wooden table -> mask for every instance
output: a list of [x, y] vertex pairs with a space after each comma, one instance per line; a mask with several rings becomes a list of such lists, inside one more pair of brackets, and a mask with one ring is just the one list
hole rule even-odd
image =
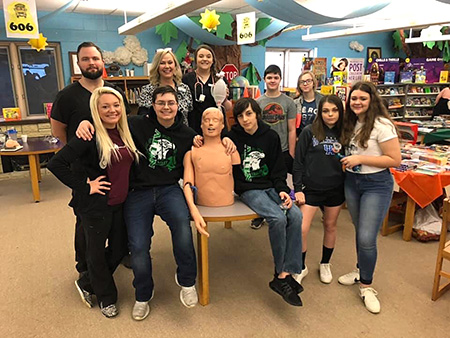
[[432, 202], [437, 198], [442, 195], [444, 188], [450, 185], [450, 172], [443, 172], [432, 176], [412, 171], [401, 172], [391, 169], [393, 175], [396, 182], [400, 188], [400, 192], [394, 195], [390, 206], [406, 201], [406, 206], [404, 223], [392, 226], [388, 226], [388, 221], [389, 211], [384, 221], [381, 231], [382, 235], [388, 235], [403, 228], [403, 240], [407, 241], [411, 241], [416, 205], [423, 208]]
[[63, 145], [59, 140], [58, 143], [52, 143], [45, 141], [43, 137], [39, 137], [35, 138], [28, 138], [28, 141], [22, 144], [21, 140], [17, 141], [24, 147], [21, 149], [16, 151], [6, 152], [0, 152], [0, 156], [20, 156], [27, 155], [29, 160], [30, 172], [31, 183], [34, 201], [39, 203], [40, 199], [39, 183], [41, 179], [40, 163], [39, 159], [39, 155], [42, 154], [54, 153], [61, 149]]
[[[236, 199], [234, 205], [223, 207], [211, 207], [197, 206], [206, 223], [211, 222], [225, 222], [225, 228], [230, 229], [232, 221], [250, 220], [259, 217], [256, 213], [239, 200]], [[198, 282], [199, 300], [200, 304], [204, 306], [208, 305], [210, 300], [209, 287], [209, 270], [208, 247], [208, 237], [202, 234], [197, 231], [197, 249], [198, 271]], [[208, 224], [205, 229], [207, 231]]]

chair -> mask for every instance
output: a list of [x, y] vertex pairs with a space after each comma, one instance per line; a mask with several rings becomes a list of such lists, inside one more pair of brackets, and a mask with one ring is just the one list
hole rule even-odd
[[[227, 229], [231, 229], [231, 221], [237, 221], [250, 220], [259, 217], [256, 213], [239, 200], [237, 198], [232, 206], [220, 207], [213, 207], [197, 206], [206, 223], [207, 223], [206, 229], [207, 231], [208, 222], [224, 222]], [[198, 284], [199, 300], [200, 304], [204, 306], [208, 305], [210, 301], [209, 282], [209, 270], [208, 237], [197, 232], [197, 250], [198, 272]]]
[[[403, 240], [410, 241], [412, 236], [412, 228], [414, 220], [415, 202], [404, 192], [401, 190], [398, 192], [394, 192], [391, 202], [390, 207], [386, 215], [381, 228], [381, 235], [386, 236], [402, 229], [403, 227]], [[389, 226], [389, 216], [392, 208], [396, 208], [396, 206], [403, 203], [406, 202], [406, 209], [404, 215], [403, 223], [393, 225]]]
[[[444, 259], [450, 262], [450, 240], [447, 241], [447, 232], [448, 228], [447, 225], [450, 220], [450, 201], [446, 198], [444, 201], [443, 213], [442, 218], [443, 219], [440, 237], [438, 253], [436, 262], [436, 266], [433, 286], [432, 295], [432, 300], [434, 301], [438, 299], [442, 294], [450, 288], [450, 273], [443, 270], [443, 265]], [[449, 280], [441, 285], [441, 277], [445, 277]]]

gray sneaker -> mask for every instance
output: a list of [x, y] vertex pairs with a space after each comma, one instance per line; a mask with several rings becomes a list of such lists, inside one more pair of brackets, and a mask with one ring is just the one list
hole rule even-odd
[[111, 304], [108, 306], [104, 307], [102, 306], [104, 305], [100, 304], [101, 311], [104, 316], [108, 318], [112, 318], [118, 315], [119, 313], [119, 312], [115, 304]]
[[183, 305], [189, 308], [194, 307], [198, 302], [198, 297], [195, 285], [188, 287], [181, 286], [178, 282], [177, 276], [175, 273], [175, 280], [177, 285], [181, 287], [180, 294], [180, 299]]
[[132, 312], [132, 318], [137, 321], [140, 321], [145, 319], [149, 314], [150, 313], [150, 309], [149, 302], [147, 301], [142, 302], [136, 301], [133, 307]]
[[75, 282], [76, 287], [82, 301], [88, 308], [92, 308], [92, 307], [94, 304], [93, 298], [93, 294], [85, 290], [79, 285], [79, 281], [77, 279]]

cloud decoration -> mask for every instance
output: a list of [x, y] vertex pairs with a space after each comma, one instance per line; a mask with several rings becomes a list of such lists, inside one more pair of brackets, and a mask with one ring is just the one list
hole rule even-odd
[[143, 66], [144, 62], [148, 61], [148, 53], [146, 49], [141, 47], [140, 41], [137, 37], [133, 36], [126, 36], [123, 41], [124, 46], [119, 46], [114, 52], [108, 51], [103, 51], [103, 55], [105, 64], [111, 64], [115, 62], [119, 63], [121, 65], [125, 66], [131, 63], [137, 66]]
[[356, 41], [351, 41], [349, 44], [349, 48], [358, 52], [362, 52], [364, 50], [364, 46], [358, 42]]

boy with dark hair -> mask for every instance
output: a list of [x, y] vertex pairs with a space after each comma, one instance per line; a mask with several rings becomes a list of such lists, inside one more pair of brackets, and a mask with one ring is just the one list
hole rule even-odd
[[241, 164], [233, 166], [233, 174], [235, 185], [235, 191], [240, 197], [243, 202], [259, 215], [267, 220], [269, 227], [269, 235], [275, 266], [275, 274], [273, 279], [269, 284], [271, 289], [281, 295], [286, 302], [295, 306], [301, 306], [302, 302], [298, 294], [303, 290], [302, 286], [295, 281], [292, 275], [300, 273], [302, 268], [302, 236], [301, 231], [302, 215], [298, 207], [294, 205], [289, 195], [290, 190], [286, 183], [286, 170], [283, 160], [279, 136], [271, 128], [261, 121], [261, 110], [257, 102], [250, 98], [242, 98], [235, 103], [233, 113], [236, 123], [228, 135], [235, 144], [241, 157]]

